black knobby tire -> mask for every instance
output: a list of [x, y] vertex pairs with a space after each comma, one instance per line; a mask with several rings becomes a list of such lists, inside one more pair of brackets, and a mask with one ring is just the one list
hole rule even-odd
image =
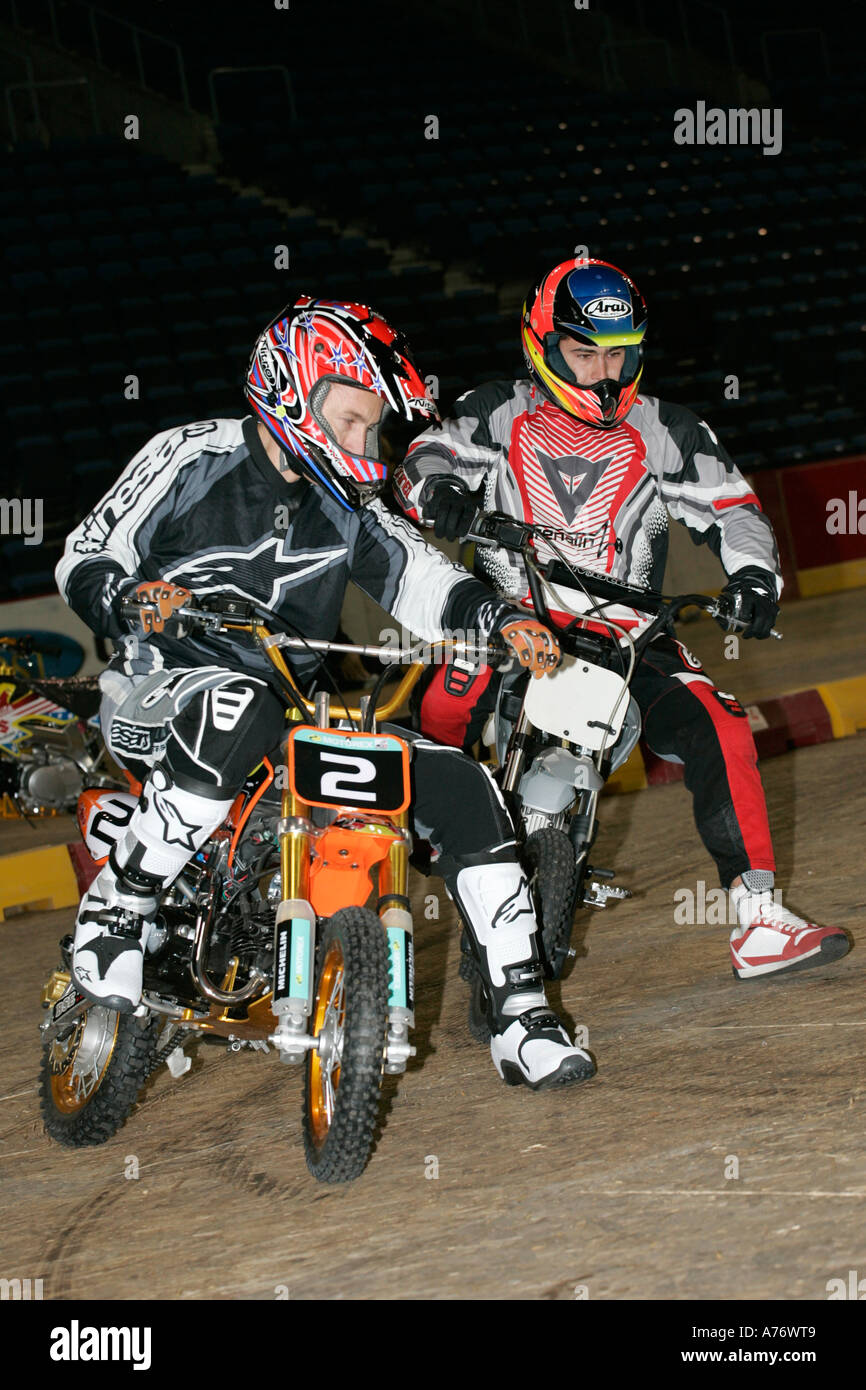
[[461, 937], [461, 956], [458, 975], [469, 985], [468, 1029], [473, 1039], [481, 1043], [489, 1043], [492, 1036], [488, 1019], [488, 1006], [487, 995], [477, 961], [472, 949], [468, 930], [464, 925]]
[[[67, 1038], [44, 1047], [39, 1083], [40, 1105], [45, 1129], [49, 1136], [65, 1146], [76, 1148], [101, 1144], [113, 1136], [131, 1112], [139, 1094], [152, 1069], [160, 1021], [153, 1014], [141, 1018], [92, 1005], [76, 1022]], [[111, 1049], [101, 1065], [93, 1089], [85, 1096], [75, 1097], [72, 1081], [74, 1058], [80, 1051], [87, 1027], [98, 1023], [104, 1029], [105, 1049]], [[60, 1054], [67, 1048], [68, 1065], [62, 1068]]]
[[387, 1028], [389, 984], [386, 934], [380, 918], [367, 908], [352, 907], [339, 910], [323, 925], [317, 955], [316, 1002], [312, 1021], [315, 1029], [317, 1011], [323, 1007], [323, 988], [330, 972], [331, 987], [341, 969], [344, 1003], [342, 1054], [333, 1099], [333, 1112], [329, 1120], [322, 1116], [323, 1070], [318, 1058], [310, 1051], [306, 1058], [303, 1112], [304, 1146], [308, 1168], [319, 1181], [337, 1184], [358, 1178], [368, 1161], [376, 1126]]
[[469, 985], [470, 994], [468, 1013], [468, 1025], [471, 1036], [480, 1043], [489, 1043], [491, 1038], [487, 1009], [487, 998], [478, 964], [469, 944], [468, 933], [464, 926], [461, 942], [461, 957], [458, 975]]
[[550, 978], [558, 978], [562, 974], [570, 944], [577, 890], [577, 871], [573, 844], [565, 831], [547, 826], [529, 835], [524, 846], [524, 862], [528, 874], [540, 930], [541, 950], [546, 972]]

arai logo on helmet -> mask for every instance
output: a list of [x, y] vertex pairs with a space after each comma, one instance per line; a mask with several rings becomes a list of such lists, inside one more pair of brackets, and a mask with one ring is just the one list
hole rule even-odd
[[591, 318], [600, 319], [616, 319], [627, 316], [631, 313], [631, 303], [620, 298], [611, 296], [600, 296], [587, 303], [584, 307], [584, 313]]

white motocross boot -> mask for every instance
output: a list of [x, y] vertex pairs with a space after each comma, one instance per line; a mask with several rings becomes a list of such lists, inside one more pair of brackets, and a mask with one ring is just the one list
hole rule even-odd
[[233, 801], [217, 800], [188, 791], [174, 783], [164, 766], [153, 768], [128, 826], [80, 903], [74, 938], [71, 974], [76, 989], [94, 1002], [123, 1013], [134, 1011], [141, 999], [144, 955], [161, 895], [185, 865], [226, 817]]
[[526, 876], [520, 865], [512, 860], [462, 868], [457, 877], [455, 895], [484, 987], [491, 1038], [491, 1055], [500, 1077], [509, 1085], [524, 1084], [534, 1091], [587, 1079], [596, 1073], [596, 1065], [589, 1053], [572, 1044], [565, 1029], [548, 1004], [544, 990], [543, 972], [536, 941], [537, 923]]

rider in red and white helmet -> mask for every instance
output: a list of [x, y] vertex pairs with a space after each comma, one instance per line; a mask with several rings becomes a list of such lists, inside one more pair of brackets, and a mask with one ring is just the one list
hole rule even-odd
[[[381, 456], [380, 428], [390, 412], [411, 421], [416, 415], [429, 422], [439, 419], [437, 408], [417, 370], [405, 338], [372, 309], [358, 304], [304, 297], [286, 309], [262, 332], [254, 347], [247, 374], [246, 395], [271, 436], [291, 456], [295, 470], [323, 486], [347, 510], [357, 510], [386, 486], [386, 465]], [[351, 404], [347, 389], [379, 395], [382, 408], [355, 448], [346, 447], [345, 432], [340, 427], [342, 406]]]
[[[101, 729], [113, 756], [144, 784], [140, 802], [78, 910], [70, 970], [77, 989], [105, 1009], [129, 1013], [139, 1006], [161, 895], [224, 821], [248, 775], [284, 738], [286, 701], [271, 687], [269, 663], [236, 631], [179, 633], [170, 619], [192, 599], [222, 597], [266, 606], [278, 627], [311, 638], [333, 639], [350, 582], [412, 632], [432, 642], [469, 630], [482, 642], [497, 633], [539, 680], [556, 667], [560, 649], [552, 633], [442, 555], [378, 497], [387, 479], [378, 436], [387, 410], [432, 422], [437, 416], [402, 337], [367, 306], [304, 297], [277, 317], [255, 342], [246, 389], [254, 416], [196, 421], [158, 434], [131, 460], [121, 478], [70, 536], [56, 575], [62, 594], [84, 621], [118, 647], [102, 681]], [[533, 904], [505, 801], [484, 770], [459, 752], [407, 735], [413, 750], [413, 795], [408, 828], [431, 841], [439, 872], [459, 910], [484, 985], [492, 1061], [503, 1080], [535, 1089], [588, 1079], [596, 1069], [591, 1055], [574, 1045], [547, 1002]], [[297, 680], [313, 685], [319, 661], [313, 649], [290, 658]]]

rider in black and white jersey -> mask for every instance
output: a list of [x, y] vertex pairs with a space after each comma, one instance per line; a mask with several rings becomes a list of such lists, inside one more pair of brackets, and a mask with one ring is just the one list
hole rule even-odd
[[[270, 668], [241, 635], [179, 635], [164, 623], [194, 597], [235, 596], [263, 603], [288, 627], [309, 638], [334, 638], [347, 585], [352, 579], [406, 627], [430, 641], [450, 631], [500, 632], [519, 660], [540, 677], [559, 662], [558, 644], [551, 633], [423, 541], [408, 520], [387, 510], [379, 495], [386, 485], [378, 438], [385, 409], [432, 418], [435, 413], [403, 339], [368, 307], [303, 297], [262, 332], [251, 357], [246, 392], [255, 414], [240, 420], [207, 420], [160, 433], [135, 456], [114, 486], [69, 537], [57, 571], [58, 587], [72, 608], [99, 634], [114, 639], [116, 653], [102, 677], [102, 730], [111, 753], [145, 783], [131, 823], [79, 906], [71, 975], [82, 994], [113, 1009], [131, 1011], [140, 1003], [143, 959], [160, 895], [223, 820], [250, 771], [280, 742], [285, 706], [266, 682]], [[534, 1088], [583, 1079], [596, 1070], [590, 1055], [573, 1045], [545, 999], [532, 900], [516, 856], [513, 829], [499, 791], [487, 773], [458, 751], [417, 738], [412, 744], [414, 777], [413, 825], [438, 851], [437, 867], [465, 922], [488, 992], [494, 1063], [504, 1080]], [[302, 685], [313, 675], [316, 657], [289, 658]], [[133, 632], [120, 609], [132, 602], [141, 609]]]

